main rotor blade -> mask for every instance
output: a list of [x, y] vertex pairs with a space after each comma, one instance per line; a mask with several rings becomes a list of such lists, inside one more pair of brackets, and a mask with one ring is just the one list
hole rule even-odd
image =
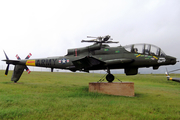
[[120, 43], [117, 41], [108, 41], [105, 43]]
[[99, 38], [97, 37], [91, 36], [87, 36], [87, 38]]
[[96, 39], [92, 39], [94, 40], [83, 40], [80, 42], [97, 42]]
[[5, 73], [6, 77], [8, 74], [9, 69], [9, 65], [8, 63]]
[[104, 41], [108, 41], [110, 38], [110, 36], [108, 35], [104, 37], [103, 40]]

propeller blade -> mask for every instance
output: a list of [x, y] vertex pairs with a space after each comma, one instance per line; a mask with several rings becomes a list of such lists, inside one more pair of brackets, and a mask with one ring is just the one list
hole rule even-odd
[[8, 56], [6, 54], [4, 50], [4, 53], [7, 60], [9, 60]]
[[18, 55], [17, 53], [16, 57], [18, 60], [22, 60], [21, 59]]
[[[30, 72], [31, 72], [27, 66], [25, 67], [27, 68], [25, 68], [28, 74], [30, 74]], [[29, 59], [32, 55], [30, 52], [25, 59]], [[18, 60], [22, 60], [21, 59], [17, 53], [16, 57]]]
[[27, 54], [27, 57], [24, 59], [29, 59], [32, 55], [30, 52], [28, 56]]
[[25, 67], [27, 68], [25, 68], [28, 74], [30, 74], [30, 72], [31, 72], [27, 66]]
[[8, 74], [9, 69], [9, 65], [8, 63], [5, 73], [6, 77]]

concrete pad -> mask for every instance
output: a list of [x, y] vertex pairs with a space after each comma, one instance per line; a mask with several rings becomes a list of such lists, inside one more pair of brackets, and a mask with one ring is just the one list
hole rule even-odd
[[134, 83], [132, 82], [111, 82], [113, 83], [105, 82], [91, 82], [93, 83], [89, 83], [89, 92], [97, 92], [111, 95], [124, 96], [128, 96], [133, 97], [134, 95]]

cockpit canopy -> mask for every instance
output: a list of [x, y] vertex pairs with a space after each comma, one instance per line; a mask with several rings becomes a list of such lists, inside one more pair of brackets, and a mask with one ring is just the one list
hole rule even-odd
[[142, 54], [159, 56], [165, 57], [166, 55], [160, 48], [154, 45], [148, 44], [134, 44], [132, 45], [128, 45], [123, 47], [129, 52]]

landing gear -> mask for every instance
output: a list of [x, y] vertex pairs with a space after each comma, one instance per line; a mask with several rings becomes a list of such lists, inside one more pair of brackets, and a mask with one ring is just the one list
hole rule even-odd
[[[107, 73], [106, 77], [105, 76], [105, 75], [97, 82], [101, 82], [105, 80], [103, 79], [106, 78], [106, 79], [107, 81], [111, 83], [112, 82], [113, 82], [115, 78], [113, 74], [110, 73], [110, 69], [108, 67], [107, 69]], [[117, 78], [115, 79], [119, 80], [121, 83], [122, 81]]]
[[18, 81], [14, 81], [15, 85], [17, 82]]
[[106, 79], [108, 82], [112, 82], [114, 79], [114, 75], [112, 74], [108, 74], [106, 75]]
[[108, 82], [112, 82], [114, 79], [114, 75], [110, 73], [110, 69], [108, 68], [107, 68], [107, 73], [109, 74], [106, 75], [106, 79]]

